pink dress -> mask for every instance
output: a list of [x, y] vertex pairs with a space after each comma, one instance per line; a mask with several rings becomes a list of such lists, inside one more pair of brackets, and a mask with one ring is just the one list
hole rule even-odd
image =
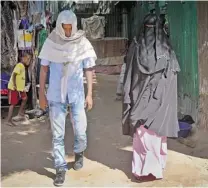
[[133, 155], [132, 168], [132, 172], [136, 178], [141, 178], [147, 176], [152, 175], [157, 179], [162, 179], [163, 177], [163, 169], [165, 168], [167, 156], [167, 138], [158, 136], [156, 133], [145, 128], [143, 127], [145, 126], [140, 126], [134, 134], [133, 143]]

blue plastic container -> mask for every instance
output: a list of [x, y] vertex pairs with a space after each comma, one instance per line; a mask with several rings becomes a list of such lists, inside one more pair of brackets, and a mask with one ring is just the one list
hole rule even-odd
[[7, 89], [8, 84], [10, 77], [10, 75], [6, 73], [2, 72], [1, 75], [1, 89]]
[[178, 133], [178, 137], [181, 137], [186, 138], [189, 134], [192, 128], [193, 127], [189, 124], [185, 122], [180, 122], [179, 120], [179, 125], [180, 131]]

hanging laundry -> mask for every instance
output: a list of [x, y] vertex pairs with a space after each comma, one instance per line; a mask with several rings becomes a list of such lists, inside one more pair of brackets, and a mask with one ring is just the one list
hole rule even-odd
[[41, 16], [40, 24], [42, 25], [46, 28], [47, 27], [46, 22], [46, 16], [44, 11]]
[[20, 11], [20, 19], [25, 18], [28, 16], [28, 1], [17, 1], [18, 6]]
[[1, 69], [6, 71], [10, 71], [12, 69], [16, 62], [16, 54], [14, 48], [15, 38], [14, 34], [13, 21], [13, 11], [15, 7], [11, 6], [11, 2], [6, 1], [3, 3], [1, 3], [1, 11], [2, 9], [1, 16], [1, 65], [2, 65]]
[[29, 28], [30, 24], [29, 25], [29, 20], [26, 18], [22, 18], [19, 26], [19, 29], [24, 29], [25, 30]]
[[112, 10], [112, 2], [108, 1], [99, 1], [98, 6], [96, 13], [97, 14], [109, 14]]
[[[29, 1], [29, 14], [32, 18], [33, 25], [34, 24], [39, 24], [41, 23], [41, 19], [43, 19], [42, 15], [44, 12], [44, 1]], [[44, 16], [45, 18], [45, 15]]]
[[45, 41], [47, 39], [48, 33], [45, 29], [43, 29], [37, 34], [39, 35], [38, 39], [39, 37], [37, 48], [38, 48], [38, 52], [40, 52]]
[[44, 12], [44, 1], [29, 1], [29, 14], [33, 15]]
[[14, 18], [15, 16], [16, 20], [20, 20], [21, 19], [20, 16], [20, 9], [18, 3], [18, 1], [13, 1], [14, 4], [16, 8], [15, 11], [14, 15], [15, 14]]
[[18, 47], [20, 50], [24, 50], [29, 49], [32, 47], [32, 33], [27, 32], [29, 31], [23, 30], [19, 30], [17, 31], [18, 39]]
[[82, 25], [83, 30], [86, 32], [86, 36], [89, 38], [96, 39], [104, 38], [105, 32], [104, 34], [105, 28], [105, 17], [99, 16], [93, 15], [95, 16], [93, 16], [89, 18], [83, 18], [81, 19]]
[[46, 22], [46, 26], [49, 27], [50, 27], [51, 23], [52, 13], [50, 11], [46, 10], [45, 12]]
[[41, 19], [42, 13], [36, 13], [38, 14], [34, 14], [32, 17], [32, 23], [35, 24], [40, 24], [41, 23]]
[[33, 28], [31, 31], [30, 27], [31, 28], [29, 21], [29, 19], [25, 17], [21, 19], [19, 26], [19, 31], [18, 29], [17, 33], [18, 49], [22, 50], [26, 50], [31, 49], [32, 45], [32, 34]]
[[14, 12], [13, 27], [14, 42], [13, 49], [14, 47], [15, 55], [15, 59], [17, 63], [18, 58], [18, 54], [17, 39], [17, 35], [18, 25], [17, 12], [16, 11], [12, 11]]

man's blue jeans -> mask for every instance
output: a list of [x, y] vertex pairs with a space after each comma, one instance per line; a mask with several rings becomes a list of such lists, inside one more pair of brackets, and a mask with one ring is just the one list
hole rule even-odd
[[[64, 142], [65, 130], [65, 126], [67, 111], [67, 104], [49, 101], [49, 110], [50, 120], [53, 138], [52, 142], [53, 146], [53, 152], [54, 158], [55, 168], [65, 168], [67, 171], [67, 164], [65, 160], [65, 147]], [[80, 102], [78, 102], [70, 104], [71, 110], [71, 115], [74, 132], [74, 153], [78, 153], [82, 152], [86, 149], [87, 145], [87, 135], [86, 137], [87, 122], [85, 110], [84, 106], [84, 102], [80, 100]]]

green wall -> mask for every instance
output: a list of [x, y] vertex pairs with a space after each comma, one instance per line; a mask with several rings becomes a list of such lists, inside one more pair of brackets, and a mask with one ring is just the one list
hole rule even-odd
[[170, 37], [172, 46], [175, 51], [180, 65], [181, 71], [178, 77], [178, 105], [180, 113], [192, 115], [195, 119], [197, 118], [199, 97], [199, 91], [198, 68], [198, 47], [197, 24], [197, 13], [196, 2], [192, 1], [193, 2], [185, 1], [183, 3], [180, 1], [172, 1], [168, 2], [167, 10], [170, 32]]
[[[198, 113], [199, 91], [198, 66], [198, 47], [197, 24], [197, 2], [193, 1], [168, 1], [166, 10], [170, 31], [170, 38], [172, 46], [175, 51], [180, 65], [181, 71], [178, 77], [178, 110], [183, 114], [187, 114], [192, 115], [196, 120]], [[157, 13], [164, 10], [165, 1], [157, 1], [156, 3], [150, 4], [146, 1], [140, 1], [132, 8], [129, 14], [129, 39], [131, 40], [134, 36], [138, 36], [139, 30], [141, 26], [144, 17], [151, 9], [155, 8]]]

